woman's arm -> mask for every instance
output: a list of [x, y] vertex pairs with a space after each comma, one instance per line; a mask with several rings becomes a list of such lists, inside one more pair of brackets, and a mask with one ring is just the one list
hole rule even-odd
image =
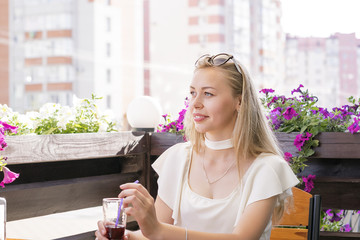
[[[222, 239], [226, 240], [229, 239], [242, 239], [246, 240], [259, 239], [270, 219], [276, 203], [276, 196], [263, 200], [255, 202], [246, 207], [241, 219], [232, 234], [218, 234], [193, 231], [187, 231], [183, 228], [172, 225], [173, 221], [171, 218], [172, 210], [159, 198], [157, 198], [156, 211], [154, 206], [153, 199], [143, 186], [131, 183], [120, 186], [123, 190], [118, 197], [126, 197], [124, 201], [127, 205], [126, 213], [133, 216], [137, 221], [143, 235], [152, 240], [163, 240], [167, 239], [176, 240], [185, 240], [187, 234], [187, 238], [192, 240], [203, 239], [215, 240]], [[157, 218], [157, 214], [159, 214], [159, 219]]]
[[173, 210], [172, 212], [172, 210], [158, 195], [155, 202], [155, 208], [158, 220], [161, 222], [165, 223], [170, 224], [172, 225], [174, 221], [172, 217]]
[[148, 239], [155, 240], [165, 240], [169, 239], [174, 240], [185, 240], [187, 235], [187, 239], [195, 240], [199, 239], [216, 240], [220, 239], [225, 240], [237, 240], [241, 239], [248, 240], [258, 240], [262, 234], [271, 217], [275, 204], [276, 200], [276, 196], [268, 199], [262, 200], [251, 204], [246, 208], [242, 217], [232, 234], [223, 234], [207, 233], [189, 230], [186, 231], [184, 228], [177, 227], [172, 225], [161, 223], [157, 231], [152, 234]]

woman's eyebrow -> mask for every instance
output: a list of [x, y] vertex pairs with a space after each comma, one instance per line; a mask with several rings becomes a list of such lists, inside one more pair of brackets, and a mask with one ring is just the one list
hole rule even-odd
[[[201, 87], [202, 90], [207, 89], [214, 89], [215, 91], [215, 88], [214, 87], [206, 86], [205, 87]], [[195, 89], [195, 87], [191, 86], [190, 87], [191, 89]]]

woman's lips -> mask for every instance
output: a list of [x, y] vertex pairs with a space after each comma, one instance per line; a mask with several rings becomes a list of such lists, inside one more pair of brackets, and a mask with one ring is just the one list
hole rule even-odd
[[193, 118], [195, 122], [200, 122], [206, 119], [207, 117], [207, 116], [200, 114], [193, 114]]

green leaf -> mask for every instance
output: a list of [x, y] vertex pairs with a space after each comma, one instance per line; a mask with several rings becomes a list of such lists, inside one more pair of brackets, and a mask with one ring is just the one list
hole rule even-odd
[[308, 125], [304, 126], [303, 126], [300, 131], [301, 134], [305, 132], [305, 131], [308, 127]]
[[57, 128], [52, 127], [52, 128], [49, 129], [43, 132], [42, 135], [48, 135], [53, 133]]
[[309, 157], [315, 153], [316, 152], [312, 149], [307, 149], [306, 151], [305, 149], [304, 155], [305, 157]]
[[319, 140], [313, 140], [311, 145], [312, 147], [316, 147], [319, 146]]

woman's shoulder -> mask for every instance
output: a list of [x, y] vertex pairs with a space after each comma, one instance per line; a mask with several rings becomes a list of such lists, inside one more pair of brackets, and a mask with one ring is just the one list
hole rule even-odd
[[282, 164], [286, 163], [285, 159], [278, 155], [271, 153], [262, 153], [255, 159], [254, 163], [257, 162], [259, 164], [278, 164]]
[[167, 165], [176, 166], [183, 163], [187, 156], [188, 156], [191, 145], [190, 142], [185, 142], [181, 143], [178, 143], [170, 147], [162, 153], [156, 161], [152, 164], [153, 168], [157, 171], [157, 170], [161, 171], [162, 167]]
[[276, 172], [278, 173], [283, 171], [285, 170], [289, 170], [290, 168], [289, 164], [285, 161], [285, 159], [278, 155], [270, 153], [262, 153], [254, 160], [253, 165], [253, 169], [258, 169], [256, 170], [263, 169], [271, 169]]
[[185, 142], [177, 143], [172, 146], [167, 150], [170, 150], [171, 149], [175, 151], [176, 150], [188, 149], [191, 145], [189, 141]]
[[167, 156], [167, 155], [183, 153], [187, 153], [187, 152], [190, 148], [191, 147], [190, 142], [181, 142], [183, 143], [178, 143], [172, 146], [165, 150], [162, 154], [163, 155]]

